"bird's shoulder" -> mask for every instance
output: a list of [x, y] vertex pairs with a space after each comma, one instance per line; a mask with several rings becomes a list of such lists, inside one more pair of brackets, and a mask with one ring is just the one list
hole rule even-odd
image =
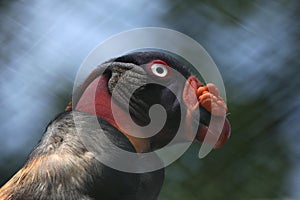
[[[28, 160], [22, 169], [9, 180], [0, 190], [0, 199], [87, 199], [139, 199], [140, 195], [147, 195], [152, 199], [158, 194], [163, 181], [164, 174], [163, 170], [148, 173], [140, 174], [122, 172], [103, 165], [96, 157], [95, 152], [90, 151], [82, 140], [89, 140], [100, 146], [104, 137], [107, 137], [119, 147], [134, 152], [134, 148], [124, 135], [120, 133], [117, 129], [101, 118], [96, 118], [85, 113], [74, 111], [68, 111], [60, 114], [51, 121], [47, 127], [42, 138], [30, 155]], [[82, 138], [83, 133], [85, 138]]]

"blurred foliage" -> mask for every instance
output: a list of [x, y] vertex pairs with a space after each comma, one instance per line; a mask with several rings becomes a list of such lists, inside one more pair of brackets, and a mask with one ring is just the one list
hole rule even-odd
[[[213, 1], [205, 0], [200, 1], [194, 0], [188, 0], [183, 2], [179, 0], [171, 1], [171, 8], [169, 11], [170, 14], [166, 17], [171, 20], [175, 18], [172, 16], [181, 16], [184, 12], [188, 14], [194, 13], [198, 13], [202, 16], [210, 19], [211, 21], [216, 20], [223, 22], [222, 19], [230, 18], [233, 21], [239, 21], [248, 16], [247, 14], [251, 13], [251, 6], [253, 3], [252, 1], [238, 0], [231, 0], [227, 1], [217, 0]], [[190, 20], [182, 19], [180, 20], [186, 20], [186, 22], [190, 21], [190, 23], [195, 23], [194, 19]], [[210, 11], [214, 9], [219, 13], [217, 14]]]
[[[199, 144], [195, 144], [186, 152], [184, 156], [166, 169], [166, 180], [160, 198], [164, 200], [173, 199], [195, 200], [202, 199], [254, 199], [258, 198], [281, 199], [293, 196], [298, 185], [291, 189], [290, 180], [294, 178], [292, 170], [298, 163], [299, 153], [294, 151], [294, 147], [300, 144], [296, 134], [299, 129], [299, 93], [300, 81], [298, 77], [300, 73], [299, 62], [300, 53], [299, 14], [300, 7], [298, 1], [250, 1], [232, 0], [226, 1], [166, 0], [159, 3], [149, 2], [144, 2], [145, 13], [151, 13], [156, 9], [159, 22], [154, 23], [183, 32], [200, 42], [207, 50], [216, 62], [223, 77], [226, 89], [232, 128], [232, 136], [228, 143], [222, 148], [212, 152], [202, 160], [198, 159]], [[10, 152], [0, 148], [0, 184], [4, 183], [24, 162], [28, 153], [37, 141], [48, 121], [68, 103], [72, 88], [72, 80], [75, 72], [66, 71], [64, 67], [73, 65], [80, 66], [75, 60], [80, 60], [76, 53], [66, 54], [64, 49], [58, 43], [47, 48], [54, 50], [48, 53], [51, 63], [28, 57], [35, 62], [29, 64], [45, 66], [45, 72], [40, 72], [45, 78], [50, 76], [47, 88], [42, 86], [39, 79], [31, 82], [31, 77], [22, 77], [33, 86], [41, 88], [41, 96], [47, 95], [47, 102], [43, 99], [39, 102], [40, 94], [33, 93], [27, 94], [37, 98], [37, 104], [42, 108], [32, 113], [42, 118], [35, 117], [29, 130], [35, 133], [14, 152]], [[10, 31], [9, 27], [0, 27], [2, 48], [0, 52], [1, 64], [0, 68], [1, 82], [10, 82], [10, 77], [5, 76], [6, 70], [15, 70], [19, 75], [22, 71], [6, 67], [20, 54], [23, 54], [34, 36], [28, 29], [23, 40], [14, 43], [17, 32]], [[141, 25], [139, 21], [133, 21], [142, 17], [139, 9], [131, 5], [120, 13], [130, 13], [131, 18], [120, 22], [132, 28]], [[11, 5], [19, 1], [1, 1], [0, 8], [3, 24], [14, 26], [15, 21], [7, 21], [6, 15], [16, 11]], [[13, 120], [15, 113], [9, 114], [9, 107], [0, 117], [3, 128], [7, 120]], [[79, 50], [85, 44], [90, 51], [89, 33], [80, 45], [71, 48]], [[97, 13], [94, 18], [102, 18], [101, 12], [95, 10], [92, 5], [93, 10], [89, 13]], [[57, 65], [56, 73], [46, 70], [52, 65]], [[10, 103], [14, 104], [19, 100], [12, 95]], [[62, 62], [52, 58], [65, 57]], [[84, 34], [78, 34], [77, 41], [82, 38]], [[19, 2], [25, 10], [30, 8]], [[63, 5], [68, 7], [66, 3], [59, 6], [64, 12]], [[91, 26], [97, 24], [96, 20], [91, 22]], [[28, 13], [23, 18], [29, 21]], [[74, 10], [80, 12], [76, 4]], [[11, 128], [11, 131], [24, 131]], [[9, 44], [15, 48], [6, 48]], [[8, 135], [5, 128], [3, 135]], [[74, 39], [66, 44], [71, 45]], [[33, 10], [29, 14], [35, 16]], [[121, 25], [113, 23], [109, 26]], [[110, 27], [102, 26], [103, 30]]]

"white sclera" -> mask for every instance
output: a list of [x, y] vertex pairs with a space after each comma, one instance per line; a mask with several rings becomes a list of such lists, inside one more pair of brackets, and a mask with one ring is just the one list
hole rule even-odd
[[151, 69], [152, 73], [157, 76], [162, 78], [168, 75], [168, 70], [166, 66], [162, 64], [152, 64]]

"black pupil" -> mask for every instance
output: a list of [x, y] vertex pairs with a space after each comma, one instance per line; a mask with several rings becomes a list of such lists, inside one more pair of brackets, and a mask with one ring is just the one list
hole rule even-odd
[[156, 71], [158, 74], [162, 74], [164, 71], [164, 69], [162, 67], [158, 67], [157, 69], [156, 67]]

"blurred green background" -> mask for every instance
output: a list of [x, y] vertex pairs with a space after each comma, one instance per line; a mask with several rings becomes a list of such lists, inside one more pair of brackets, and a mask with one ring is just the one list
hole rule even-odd
[[7, 181], [24, 163], [29, 153], [41, 137], [48, 122], [67, 105], [71, 97], [73, 82], [77, 71], [82, 61], [94, 47], [111, 35], [133, 28], [149, 26], [159, 26], [177, 30], [190, 36], [202, 44], [215, 61], [223, 77], [226, 89], [232, 129], [232, 137], [224, 147], [211, 153], [200, 161], [197, 156], [200, 145], [195, 143], [183, 157], [166, 169], [166, 180], [159, 199], [164, 200], [229, 199], [233, 200], [248, 199], [300, 199], [300, 142], [299, 135], [300, 125], [299, 121], [300, 113], [300, 60], [300, 5], [299, 1], [278, 0], [274, 1], [246, 1], [236, 0], [222, 1], [172, 0], [152, 1], [142, 0], [138, 1], [130, 0], [118, 1], [114, 0], [92, 1], [49, 1], [1, 0], [0, 5], [0, 96], [0, 121], [0, 185]]

